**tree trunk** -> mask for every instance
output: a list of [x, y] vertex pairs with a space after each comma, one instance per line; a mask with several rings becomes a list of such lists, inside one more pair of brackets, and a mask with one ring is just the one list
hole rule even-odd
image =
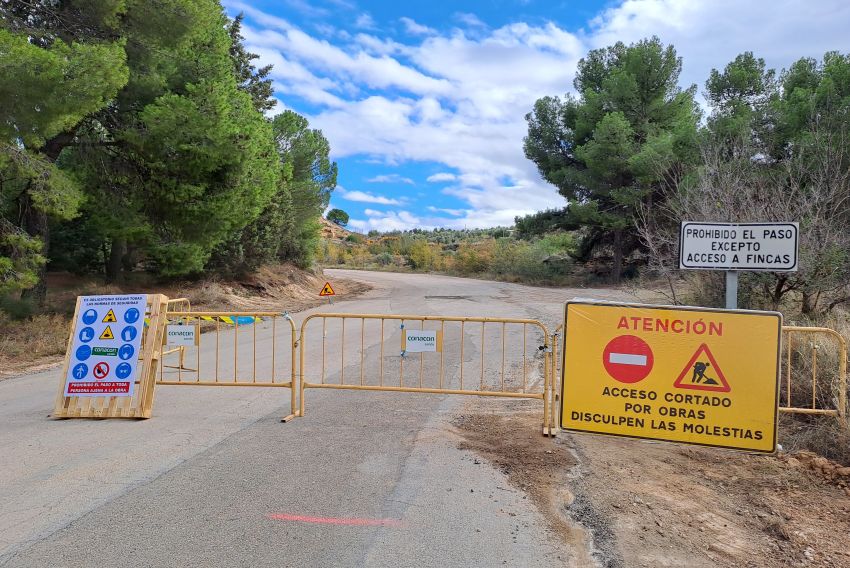
[[619, 284], [622, 272], [623, 250], [622, 233], [622, 229], [614, 229], [614, 254], [612, 279], [615, 284]]
[[134, 270], [135, 266], [138, 262], [138, 248], [132, 245], [126, 244], [126, 251], [122, 259], [122, 263], [123, 269], [125, 273], [129, 273]]
[[772, 309], [775, 311], [779, 310], [779, 307], [783, 296], [787, 290], [785, 289], [785, 285], [787, 278], [783, 276], [778, 276], [776, 284], [772, 293]]
[[[42, 242], [41, 254], [47, 257], [49, 248], [49, 226], [47, 214], [36, 209], [28, 192], [22, 197], [22, 226], [29, 235], [40, 238]], [[32, 300], [40, 307], [45, 307], [47, 290], [46, 279], [46, 263], [36, 270], [38, 280], [35, 286], [22, 292], [22, 298]]]
[[804, 290], [801, 294], [802, 298], [801, 313], [805, 315], [809, 315], [815, 312], [816, 306], [815, 295], [811, 293]]
[[[36, 208], [27, 189], [21, 199], [22, 211], [22, 226], [29, 235], [40, 238], [42, 242], [42, 249], [41, 254], [49, 260], [50, 237], [49, 232], [49, 219], [46, 213]], [[46, 280], [47, 268], [46, 263], [37, 270], [38, 281], [34, 287], [22, 292], [22, 298], [33, 299], [39, 307], [43, 307], [46, 303], [47, 285]], [[64, 148], [72, 142], [74, 134], [70, 132], [63, 132], [54, 137], [45, 144], [43, 151], [50, 161], [55, 163]]]
[[119, 283], [123, 280], [122, 261], [126, 252], [126, 240], [118, 238], [112, 238], [110, 255], [106, 264], [106, 279], [107, 283]]

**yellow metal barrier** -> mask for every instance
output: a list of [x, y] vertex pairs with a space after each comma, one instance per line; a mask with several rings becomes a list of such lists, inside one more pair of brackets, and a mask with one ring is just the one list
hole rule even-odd
[[[167, 312], [168, 321], [180, 325], [194, 327], [196, 340], [195, 345], [185, 346], [164, 350], [160, 362], [156, 384], [178, 386], [225, 386], [290, 388], [290, 414], [282, 419], [286, 422], [297, 415], [296, 396], [297, 375], [296, 370], [296, 327], [289, 314], [276, 312]], [[196, 368], [192, 369], [184, 367], [183, 361], [187, 354], [191, 355], [193, 351]], [[166, 364], [166, 356], [179, 353], [179, 364]]]
[[[844, 338], [840, 333], [828, 328], [814, 327], [783, 326], [783, 334], [785, 335], [783, 361], [785, 366], [779, 410], [786, 413], [832, 415], [843, 421], [847, 420], [847, 346]], [[792, 381], [792, 376], [811, 377], [811, 384]], [[823, 357], [830, 359], [827, 366], [819, 365], [819, 355], [822, 351], [826, 351]], [[801, 397], [807, 400], [806, 406], [794, 406], [795, 399], [798, 403]], [[831, 343], [835, 348], [831, 350], [824, 350]], [[798, 373], [793, 372], [797, 366]]]
[[552, 421], [552, 428], [555, 434], [559, 431], [559, 422], [560, 398], [562, 390], [559, 382], [562, 376], [561, 367], [563, 362], [561, 356], [559, 356], [559, 349], [563, 350], [563, 324], [559, 324], [552, 336], [552, 348], [553, 354], [552, 359], [550, 384], [552, 389], [551, 399], [551, 409], [550, 414]]
[[187, 298], [178, 298], [174, 299], [169, 299], [167, 303], [168, 311], [175, 312], [191, 312], [191, 301]]
[[[552, 337], [543, 323], [531, 319], [405, 315], [327, 313], [310, 315], [302, 322], [299, 340], [300, 416], [305, 415], [305, 390], [311, 388], [424, 393], [534, 399], [543, 400], [543, 433], [549, 435], [555, 434], [554, 414], [549, 414], [553, 391]], [[407, 353], [403, 342], [405, 329], [437, 332], [438, 351]], [[337, 376], [338, 380], [328, 383], [328, 378]], [[353, 372], [355, 380], [346, 382]], [[329, 354], [329, 344], [335, 352]]]

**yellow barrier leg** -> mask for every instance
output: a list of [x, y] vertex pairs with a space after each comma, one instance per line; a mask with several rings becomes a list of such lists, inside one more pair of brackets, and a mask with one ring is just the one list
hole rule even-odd
[[551, 431], [549, 419], [549, 411], [551, 391], [551, 375], [550, 371], [551, 367], [550, 362], [551, 354], [548, 342], [548, 337], [546, 337], [546, 350], [544, 354], [544, 383], [543, 418], [543, 436], [549, 436]]

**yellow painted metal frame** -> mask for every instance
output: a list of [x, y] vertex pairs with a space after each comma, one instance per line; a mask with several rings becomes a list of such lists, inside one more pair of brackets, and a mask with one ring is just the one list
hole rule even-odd
[[[196, 348], [197, 356], [196, 369], [189, 369], [183, 366], [184, 352], [180, 347], [164, 352], [164, 354], [180, 351], [180, 364], [176, 366], [167, 366], [160, 360], [159, 375], [155, 384], [169, 386], [205, 386], [290, 388], [290, 414], [281, 419], [286, 422], [299, 415], [296, 400], [297, 377], [296, 364], [297, 331], [295, 324], [289, 314], [277, 312], [193, 311], [180, 312], [171, 310], [166, 314], [169, 320], [178, 319], [190, 325], [193, 320], [200, 326], [201, 318], [212, 318], [216, 320], [215, 328], [211, 331], [215, 336], [216, 345], [215, 356], [215, 372], [214, 377], [207, 379], [201, 377], [203, 372], [199, 344]], [[233, 339], [234, 343], [233, 364], [234, 373], [232, 380], [220, 380], [219, 367], [221, 326], [218, 320], [223, 317], [254, 317], [253, 323], [243, 325], [251, 328], [251, 336], [253, 360], [251, 381], [240, 381], [238, 375], [239, 324], [233, 326]], [[271, 378], [257, 377], [257, 322], [259, 318], [272, 320], [272, 343]], [[276, 381], [275, 375], [277, 324], [278, 318], [288, 321], [290, 332], [290, 366], [291, 370], [289, 381], [284, 382]], [[163, 380], [164, 368], [176, 369], [178, 373], [178, 380]], [[195, 380], [183, 380], [183, 371], [196, 374]]]
[[[779, 411], [786, 413], [817, 415], [831, 415], [846, 423], [848, 418], [847, 397], [847, 346], [846, 341], [842, 335], [836, 331], [828, 328], [818, 327], [783, 326], [782, 331], [786, 338], [785, 368], [786, 394], [784, 404], [780, 401]], [[811, 380], [812, 390], [811, 407], [796, 407], [792, 405], [791, 395], [792, 385], [792, 373], [793, 339], [794, 335], [824, 335], [830, 337], [837, 343], [839, 350], [839, 360], [837, 372], [837, 385], [833, 385], [833, 390], [837, 391], [838, 397], [835, 409], [829, 409], [817, 408], [817, 392], [818, 356], [819, 346], [811, 340], [812, 373]]]
[[[515, 318], [405, 315], [395, 315], [356, 313], [321, 313], [308, 316], [301, 324], [299, 339], [299, 416], [305, 416], [305, 391], [310, 388], [327, 389], [400, 392], [534, 399], [543, 400], [543, 418], [542, 427], [544, 435], [554, 436], [557, 431], [554, 409], [553, 344], [554, 337], [550, 335], [545, 325], [538, 320]], [[404, 385], [404, 357], [400, 360], [398, 386], [384, 384], [384, 329], [386, 320], [405, 322], [420, 322], [420, 328], [424, 328], [425, 322], [439, 322], [439, 334], [445, 339], [445, 323], [450, 322], [460, 322], [459, 389], [443, 388], [444, 348], [440, 353], [439, 387], [422, 387], [423, 354], [419, 354], [419, 385]], [[509, 324], [523, 325], [523, 392], [506, 391], [504, 387], [505, 369], [505, 327]], [[501, 324], [502, 338], [500, 390], [484, 390], [485, 356], [484, 341], [486, 324]], [[526, 392], [528, 368], [526, 350], [527, 345], [526, 334], [528, 326], [536, 327], [543, 333], [544, 347], [543, 392]], [[481, 324], [481, 374], [477, 389], [464, 388], [464, 361], [465, 329], [471, 324]], [[379, 385], [366, 385], [364, 380], [365, 320], [380, 320], [381, 327]], [[358, 384], [345, 383], [345, 326], [347, 320], [360, 320], [359, 330], [360, 334], [360, 380]], [[328, 320], [341, 320], [340, 361], [340, 383], [326, 383], [326, 332]], [[322, 320], [321, 359], [321, 383], [309, 382], [306, 377], [307, 330], [311, 321]]]

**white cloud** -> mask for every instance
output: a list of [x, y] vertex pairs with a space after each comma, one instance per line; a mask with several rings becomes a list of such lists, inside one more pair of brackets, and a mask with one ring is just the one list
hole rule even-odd
[[402, 176], [398, 174], [390, 174], [388, 175], [379, 175], [372, 178], [366, 180], [367, 182], [374, 183], [402, 183], [406, 184], [415, 185], [415, 182], [410, 178]]
[[376, 23], [372, 16], [368, 13], [362, 13], [356, 18], [355, 23], [355, 27], [362, 29], [376, 29]]
[[432, 206], [428, 206], [427, 209], [432, 212], [437, 213], [441, 213], [450, 215], [455, 216], [460, 216], [464, 214], [465, 210], [461, 209], [457, 209], [439, 208]]
[[455, 228], [459, 229], [485, 227], [504, 226], [513, 225], [513, 216], [506, 223], [504, 215], [491, 211], [487, 212], [462, 209], [447, 209], [432, 207], [427, 207], [428, 212], [438, 214], [433, 216], [420, 215], [406, 210], [394, 211], [379, 211], [367, 208], [364, 212], [366, 219], [351, 219], [348, 225], [360, 231], [367, 232], [372, 230], [383, 231], [390, 231], [417, 228], [428, 230], [438, 228]]
[[350, 219], [349, 225], [361, 232], [367, 232], [372, 230], [385, 231], [404, 230], [413, 227], [422, 227], [421, 219], [415, 215], [407, 211], [400, 211], [382, 212], [371, 210], [366, 210], [367, 220], [355, 219]]
[[306, 0], [283, 0], [287, 5], [306, 16], [311, 17], [324, 17], [328, 16], [330, 12], [326, 9], [317, 7], [313, 3]]
[[390, 198], [356, 190], [346, 190], [338, 186], [333, 195], [349, 201], [387, 205], [402, 205], [402, 200]]
[[473, 27], [477, 27], [486, 28], [487, 26], [483, 21], [478, 18], [475, 14], [459, 12], [454, 15], [455, 19], [460, 22], [468, 26]]
[[315, 75], [325, 75], [326, 80], [332, 77], [374, 89], [390, 88], [395, 87], [417, 94], [446, 94], [451, 88], [451, 84], [446, 80], [429, 76], [412, 67], [404, 65], [397, 60], [387, 55], [370, 55], [361, 49], [352, 54], [332, 44], [327, 39], [318, 39], [297, 28], [257, 30], [247, 25], [242, 28], [249, 51], [267, 50], [276, 50], [284, 57], [291, 60], [298, 60], [301, 65], [310, 68]]
[[434, 174], [425, 179], [426, 181], [434, 183], [453, 181], [457, 179], [457, 177], [455, 174], [444, 172]]
[[[307, 118], [328, 137], [335, 158], [356, 156], [362, 161], [392, 166], [413, 162], [435, 162], [456, 173], [440, 172], [427, 178], [429, 182], [451, 184], [441, 191], [463, 202], [442, 210], [376, 212], [356, 221], [366, 228], [410, 228], [418, 226], [476, 226], [512, 224], [513, 217], [564, 204], [554, 188], [542, 180], [534, 165], [524, 157], [521, 144], [527, 128], [524, 119], [538, 97], [571, 91], [576, 65], [589, 49], [606, 46], [620, 40], [628, 43], [656, 34], [666, 43], [673, 43], [684, 60], [682, 85], [698, 84], [701, 90], [711, 68], [721, 68], [743, 50], [751, 50], [778, 69], [803, 56], [819, 57], [828, 50], [850, 51], [850, 37], [845, 30], [850, 14], [850, 3], [845, 0], [813, 0], [803, 10], [795, 0], [621, 0], [603, 11], [582, 30], [574, 33], [552, 22], [537, 24], [515, 22], [492, 30], [472, 14], [455, 14], [455, 20], [468, 27], [443, 33], [406, 18], [400, 19], [409, 37], [399, 42], [379, 34], [333, 35], [331, 40], [314, 37], [283, 20], [230, 0], [228, 8], [246, 11], [256, 29], [246, 25], [249, 50], [261, 54], [261, 63], [275, 63], [274, 83], [282, 100], [289, 101], [287, 95], [297, 95], [317, 107]], [[390, 199], [361, 192], [348, 192], [381, 199]]]
[[371, 54], [386, 55], [406, 54], [409, 53], [409, 47], [389, 39], [377, 37], [373, 35], [363, 33], [359, 33], [354, 38], [359, 45]]
[[407, 33], [413, 35], [433, 35], [437, 33], [436, 30], [425, 25], [420, 24], [411, 18], [407, 17], [401, 17], [400, 20], [403, 24]]

